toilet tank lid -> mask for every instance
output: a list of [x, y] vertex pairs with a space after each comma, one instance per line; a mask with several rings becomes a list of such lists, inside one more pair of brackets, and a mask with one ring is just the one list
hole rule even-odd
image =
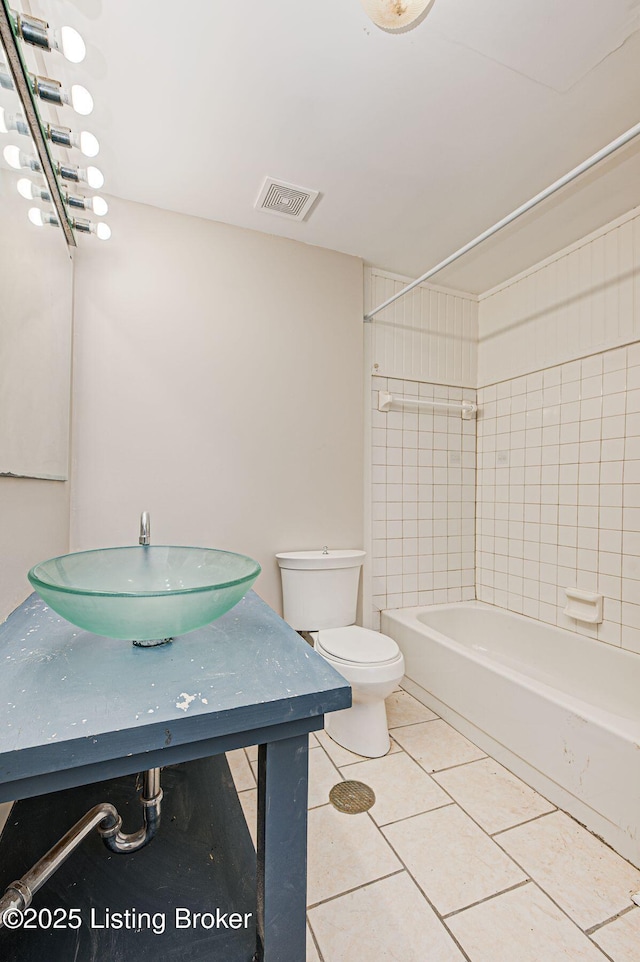
[[297, 569], [322, 569], [358, 567], [362, 565], [366, 554], [363, 550], [355, 549], [327, 550], [320, 549], [314, 550], [276, 553], [276, 558], [280, 568]]
[[382, 663], [394, 660], [400, 654], [400, 649], [394, 640], [388, 636], [375, 631], [358, 626], [352, 626], [321, 630], [318, 634], [318, 640], [321, 647], [327, 654], [346, 661], [362, 664]]

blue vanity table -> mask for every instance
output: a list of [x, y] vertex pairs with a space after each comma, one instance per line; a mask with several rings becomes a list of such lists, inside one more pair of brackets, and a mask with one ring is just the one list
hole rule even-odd
[[[323, 727], [323, 714], [350, 706], [351, 687], [252, 591], [236, 607], [211, 624], [158, 647], [143, 648], [74, 628], [33, 595], [0, 626], [0, 802], [19, 798], [0, 840], [0, 892], [40, 857], [94, 803], [112, 798], [132, 830], [142, 821], [132, 773], [165, 766], [162, 822], [157, 838], [138, 853], [112, 856], [93, 833], [34, 897], [33, 907], [79, 906], [83, 925], [78, 931], [0, 931], [0, 958], [12, 960], [49, 959], [138, 958], [248, 962], [254, 957], [269, 962], [301, 962], [305, 957], [306, 861], [308, 733]], [[259, 744], [257, 854], [251, 844], [223, 754], [227, 750]], [[237, 932], [192, 925], [175, 930], [174, 909], [187, 899], [184, 910], [252, 914], [253, 923]], [[125, 907], [166, 915], [164, 933], [109, 929], [104, 913]], [[100, 899], [122, 890], [122, 904], [101, 906]], [[138, 895], [138, 906], [130, 904], [132, 891]]]

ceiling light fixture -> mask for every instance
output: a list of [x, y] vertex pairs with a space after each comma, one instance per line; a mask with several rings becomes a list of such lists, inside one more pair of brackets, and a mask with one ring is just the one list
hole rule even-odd
[[362, 7], [374, 24], [386, 32], [397, 33], [407, 32], [419, 25], [429, 12], [435, 0], [361, 0]]

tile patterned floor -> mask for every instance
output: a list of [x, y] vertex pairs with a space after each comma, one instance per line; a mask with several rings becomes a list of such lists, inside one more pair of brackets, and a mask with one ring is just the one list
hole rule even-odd
[[[640, 891], [640, 872], [458, 733], [406, 692], [399, 689], [386, 701], [393, 747], [384, 759], [364, 759], [336, 745], [323, 731], [310, 738], [308, 923], [307, 962], [345, 962], [349, 959], [369, 958], [386, 962], [640, 962], [640, 909], [631, 902], [630, 893]], [[255, 747], [227, 755], [245, 815], [255, 843], [257, 751]], [[373, 787], [377, 802], [368, 813], [353, 816], [338, 813], [328, 801], [329, 790], [338, 780], [354, 778]]]

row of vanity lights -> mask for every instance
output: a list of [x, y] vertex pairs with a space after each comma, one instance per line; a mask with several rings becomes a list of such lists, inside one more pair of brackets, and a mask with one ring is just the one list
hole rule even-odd
[[[26, 43], [45, 51], [58, 51], [72, 64], [82, 63], [86, 55], [86, 47], [80, 34], [72, 27], [64, 26], [58, 30], [52, 30], [47, 22], [25, 14], [12, 12], [11, 16], [16, 37]], [[56, 79], [29, 74], [32, 93], [42, 101], [59, 107], [70, 106], [79, 116], [88, 116], [93, 110], [93, 98], [87, 89], [74, 83], [68, 91]], [[81, 233], [96, 235], [99, 239], [108, 240], [112, 234], [108, 224], [102, 221], [95, 223], [77, 214], [78, 211], [91, 211], [100, 218], [108, 212], [108, 203], [99, 195], [86, 196], [74, 193], [63, 185], [61, 191], [71, 227]], [[99, 141], [90, 131], [73, 132], [70, 128], [43, 122], [43, 133], [50, 144], [78, 150], [90, 160], [99, 153]], [[92, 165], [85, 167], [54, 160], [54, 171], [61, 181], [70, 184], [84, 184], [93, 189], [100, 189], [104, 183], [104, 176], [98, 168]], [[15, 170], [27, 170], [35, 174], [43, 173], [38, 156], [26, 153], [13, 143], [4, 147], [3, 155], [6, 162]], [[23, 177], [17, 181], [18, 193], [27, 200], [34, 200], [49, 204], [52, 200], [48, 185]], [[0, 132], [31, 137], [27, 121], [21, 113], [9, 113], [0, 106]], [[28, 212], [29, 220], [36, 226], [60, 226], [56, 213], [32, 206]], [[15, 89], [12, 77], [4, 64], [0, 64], [0, 87]]]

